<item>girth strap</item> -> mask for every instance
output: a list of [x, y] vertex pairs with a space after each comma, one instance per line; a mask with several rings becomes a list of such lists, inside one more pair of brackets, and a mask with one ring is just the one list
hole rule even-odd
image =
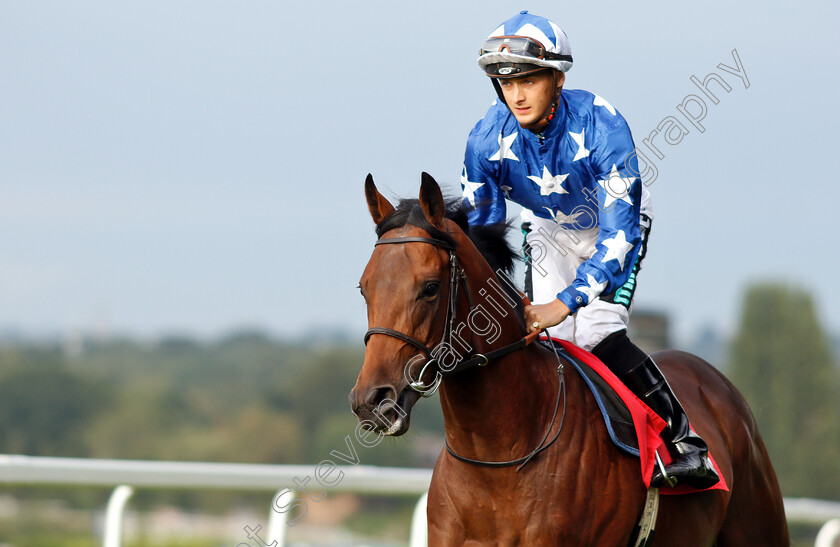
[[655, 527], [657, 520], [659, 508], [660, 492], [658, 488], [650, 488], [648, 490], [641, 517], [639, 522], [629, 540], [627, 547], [644, 547], [650, 544], [654, 535]]

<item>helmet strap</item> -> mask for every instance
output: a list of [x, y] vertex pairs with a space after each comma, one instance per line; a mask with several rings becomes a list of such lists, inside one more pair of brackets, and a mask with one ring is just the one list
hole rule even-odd
[[491, 78], [492, 83], [498, 97], [501, 102], [507, 106], [506, 100], [505, 100], [502, 89], [500, 84], [496, 78]]

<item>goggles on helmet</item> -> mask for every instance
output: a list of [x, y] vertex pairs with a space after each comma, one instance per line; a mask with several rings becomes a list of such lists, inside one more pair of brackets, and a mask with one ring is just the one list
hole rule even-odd
[[540, 59], [551, 60], [559, 60], [572, 61], [572, 56], [554, 53], [547, 51], [541, 43], [534, 39], [526, 36], [500, 36], [498, 37], [491, 37], [487, 39], [479, 53], [479, 55], [502, 52], [506, 51], [512, 54], [532, 57]]

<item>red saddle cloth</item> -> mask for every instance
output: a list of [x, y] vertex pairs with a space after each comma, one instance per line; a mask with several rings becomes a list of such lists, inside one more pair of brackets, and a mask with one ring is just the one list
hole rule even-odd
[[[553, 338], [555, 342], [561, 346], [570, 354], [596, 371], [620, 398], [630, 411], [638, 440], [642, 479], [646, 488], [650, 487], [651, 477], [656, 465], [656, 453], [658, 452], [665, 465], [669, 464], [672, 459], [660, 434], [666, 425], [662, 419], [637, 397], [613, 374], [605, 364], [592, 354], [567, 341]], [[682, 485], [675, 488], [661, 488], [660, 493], [664, 495], [671, 495], [692, 493], [701, 491], [686, 485]], [[720, 477], [720, 481], [706, 490], [719, 489], [729, 491], [727, 484], [718, 466], [710, 451], [709, 456], [716, 471]]]

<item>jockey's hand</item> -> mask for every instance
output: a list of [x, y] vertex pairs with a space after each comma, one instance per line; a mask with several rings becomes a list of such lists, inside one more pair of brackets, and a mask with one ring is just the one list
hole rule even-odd
[[547, 304], [531, 305], [525, 307], [524, 314], [527, 327], [529, 333], [533, 332], [538, 329], [534, 327], [534, 323], [538, 323], [540, 329], [544, 330], [560, 323], [566, 319], [571, 313], [569, 308], [559, 299], [556, 299]]

